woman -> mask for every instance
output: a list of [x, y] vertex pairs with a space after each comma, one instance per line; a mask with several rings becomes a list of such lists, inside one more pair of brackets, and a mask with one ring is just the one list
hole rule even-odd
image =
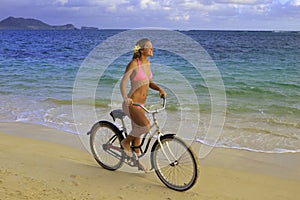
[[[150, 127], [149, 121], [145, 115], [144, 110], [139, 107], [131, 105], [134, 103], [138, 103], [143, 105], [145, 104], [149, 87], [154, 90], [159, 91], [161, 98], [166, 96], [166, 92], [152, 81], [152, 73], [150, 67], [150, 62], [148, 59], [149, 56], [153, 56], [153, 50], [151, 41], [148, 39], [140, 39], [136, 44], [134, 51], [133, 57], [127, 66], [123, 77], [120, 84], [121, 94], [123, 98], [123, 110], [131, 119], [132, 126], [132, 130], [128, 136], [121, 142], [121, 144], [125, 152], [128, 156], [132, 156], [131, 147], [130, 149], [131, 141], [133, 146], [140, 146], [140, 136], [148, 132]], [[130, 78], [131, 84], [131, 89], [127, 95], [126, 88], [126, 84]], [[135, 151], [138, 155], [140, 153], [140, 149], [135, 149]]]

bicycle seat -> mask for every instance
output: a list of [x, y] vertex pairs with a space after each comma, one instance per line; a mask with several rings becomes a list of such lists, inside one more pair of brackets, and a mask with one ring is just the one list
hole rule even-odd
[[124, 110], [118, 109], [116, 110], [114, 110], [110, 112], [110, 114], [114, 121], [117, 119], [123, 120], [122, 119], [127, 115], [122, 111]]

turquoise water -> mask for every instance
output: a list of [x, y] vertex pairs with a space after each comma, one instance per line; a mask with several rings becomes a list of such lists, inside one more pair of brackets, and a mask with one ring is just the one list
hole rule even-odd
[[[300, 32], [246, 32], [224, 31], [183, 31], [182, 33], [196, 40], [210, 55], [221, 73], [226, 91], [227, 105], [227, 111], [223, 134], [218, 141], [217, 146], [221, 147], [245, 149], [253, 151], [268, 152], [300, 152], [300, 73]], [[76, 133], [72, 111], [72, 92], [76, 75], [83, 61], [96, 46], [106, 39], [122, 31], [119, 30], [101, 30], [99, 31], [0, 31], [0, 104], [0, 121], [20, 121], [40, 124]], [[167, 80], [165, 77], [168, 72], [166, 68], [159, 66], [164, 65], [177, 70], [187, 79], [197, 96], [203, 123], [199, 131], [198, 140], [203, 141], [208, 122], [211, 106], [209, 93], [204, 80], [189, 63], [174, 54], [158, 49], [154, 49], [154, 56], [151, 60], [154, 77], [162, 83], [165, 79], [175, 89], [184, 90], [172, 77]], [[96, 92], [95, 101], [96, 108], [99, 113], [107, 113], [113, 103], [116, 107], [120, 106], [120, 102], [111, 102], [111, 96], [131, 56], [130, 52], [115, 60], [102, 76]], [[169, 88], [168, 103], [168, 109], [172, 116], [172, 121], [176, 123], [176, 117], [178, 101], [175, 94]], [[149, 102], [154, 102], [158, 94], [151, 92], [149, 96]], [[188, 105], [186, 111], [193, 115], [193, 107], [198, 105]], [[169, 45], [177, 46], [177, 42], [174, 38], [174, 43]]]

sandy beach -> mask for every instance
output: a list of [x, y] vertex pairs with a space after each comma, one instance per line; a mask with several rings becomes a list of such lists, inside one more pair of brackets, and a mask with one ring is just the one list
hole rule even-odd
[[72, 134], [38, 125], [19, 123], [0, 123], [0, 200], [45, 199], [70, 199], [74, 200], [111, 199], [164, 199], [168, 200], [175, 199], [202, 199], [207, 200], [214, 199], [229, 200], [233, 199], [254, 200], [272, 200], [297, 199], [300, 195], [300, 153], [278, 154], [255, 153], [241, 150], [223, 149], [215, 149], [206, 157], [200, 160], [201, 173], [197, 183], [193, 188], [185, 192], [177, 192], [169, 189], [161, 183], [154, 172], [148, 174], [117, 171], [111, 172], [100, 167], [86, 149], [83, 148], [78, 137]]

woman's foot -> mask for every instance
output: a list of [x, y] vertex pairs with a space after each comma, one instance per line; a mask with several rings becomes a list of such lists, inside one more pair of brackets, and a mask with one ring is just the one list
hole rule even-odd
[[123, 149], [126, 155], [130, 157], [133, 157], [133, 154], [131, 150], [130, 143], [127, 143], [125, 140], [125, 139], [121, 141], [121, 146]]

